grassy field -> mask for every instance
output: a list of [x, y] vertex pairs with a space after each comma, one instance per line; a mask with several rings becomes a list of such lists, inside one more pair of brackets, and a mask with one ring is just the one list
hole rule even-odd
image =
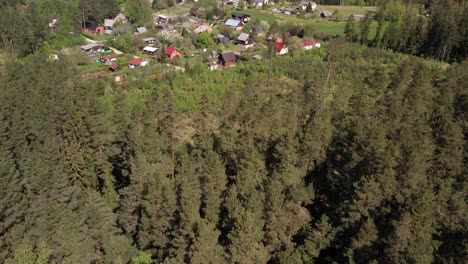
[[[315, 11], [318, 13], [325, 11], [335, 12], [337, 10], [341, 19], [338, 21], [317, 17], [308, 19], [295, 15], [275, 14], [270, 11], [274, 8], [265, 9], [248, 9], [241, 11], [243, 13], [250, 14], [252, 21], [259, 20], [268, 22], [270, 25], [276, 21], [294, 21], [298, 23], [306, 23], [313, 22], [317, 28], [317, 33], [321, 33], [335, 35], [341, 35], [344, 33], [344, 29], [347, 17], [352, 14], [365, 14], [369, 12], [376, 12], [376, 7], [345, 6], [321, 6]], [[372, 22], [370, 36], [375, 35], [376, 24]], [[229, 15], [234, 12], [239, 12], [234, 9], [228, 9], [227, 11]]]

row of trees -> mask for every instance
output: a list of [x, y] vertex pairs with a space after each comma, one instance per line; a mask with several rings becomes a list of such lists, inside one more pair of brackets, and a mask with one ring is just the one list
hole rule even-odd
[[[114, 17], [119, 11], [119, 7], [116, 0], [85, 0], [75, 1], [53, 0], [32, 0], [26, 1], [13, 0], [9, 1], [0, 2], [0, 22], [2, 26], [0, 29], [0, 47], [14, 56], [18, 56], [22, 57], [36, 52], [43, 46], [51, 46], [57, 48], [61, 48], [69, 43], [76, 44], [75, 37], [88, 22], [95, 22], [102, 23], [105, 18]], [[56, 23], [52, 25], [48, 25], [55, 19]]]
[[[382, 262], [386, 263], [419, 262], [463, 263], [466, 259], [466, 141], [466, 63], [442, 68], [421, 59], [352, 44], [331, 43], [327, 53], [315, 51], [273, 58], [271, 72], [269, 61], [241, 65], [225, 71], [211, 72], [204, 68], [190, 70], [186, 73], [154, 72], [121, 86], [102, 80], [82, 82], [66, 59], [50, 62], [40, 55], [30, 56], [20, 64], [8, 64], [0, 76], [0, 156], [0, 262], [15, 263], [129, 263], [245, 263]], [[195, 107], [186, 112], [179, 102], [198, 97]]]
[[452, 1], [441, 0], [433, 1], [427, 5], [427, 9], [421, 9], [422, 5], [417, 5], [396, 0], [391, 0], [383, 3], [374, 18], [377, 22], [377, 25], [375, 37], [370, 37], [370, 28], [372, 21], [369, 15], [359, 22], [350, 17], [345, 30], [346, 38], [350, 41], [359, 41], [364, 44], [381, 48], [389, 48], [393, 50], [419, 56], [430, 57], [443, 61], [461, 61], [467, 58], [468, 28], [466, 21], [468, 18], [468, 8], [463, 1]]

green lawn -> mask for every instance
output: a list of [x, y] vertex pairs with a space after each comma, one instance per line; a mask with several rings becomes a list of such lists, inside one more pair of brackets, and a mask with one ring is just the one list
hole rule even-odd
[[338, 22], [328, 23], [324, 23], [319, 20], [316, 20], [316, 24], [315, 22], [317, 32], [320, 33], [335, 35], [340, 35], [344, 34], [345, 22]]
[[[316, 12], [327, 11], [334, 12], [338, 10], [340, 21], [336, 21], [329, 19], [325, 19], [318, 17], [316, 18], [306, 19], [300, 16], [295, 15], [275, 14], [270, 11], [274, 8], [264, 9], [247, 9], [240, 11], [230, 8], [227, 11], [228, 15], [235, 12], [240, 12], [251, 15], [251, 21], [259, 20], [268, 22], [270, 25], [278, 20], [285, 21], [294, 21], [298, 23], [305, 23], [312, 22], [316, 25], [317, 33], [321, 33], [335, 35], [340, 35], [344, 33], [344, 29], [347, 17], [352, 14], [365, 14], [368, 12], [376, 12], [376, 7], [345, 6], [324, 6], [319, 6]], [[370, 37], [375, 35], [376, 24], [373, 22], [371, 26]]]

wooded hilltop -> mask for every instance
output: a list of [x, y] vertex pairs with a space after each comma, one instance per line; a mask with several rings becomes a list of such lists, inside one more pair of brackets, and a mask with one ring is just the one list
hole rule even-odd
[[[306, 10], [291, 20], [270, 24], [264, 37], [253, 40], [264, 45], [236, 56], [237, 66], [211, 71], [206, 65], [209, 51], [237, 49], [237, 45], [216, 43], [211, 39], [224, 30], [228, 36], [236, 33], [221, 26], [200, 37], [182, 29], [174, 30], [184, 38], [164, 40], [150, 21], [154, 10], [181, 10], [171, 1], [115, 0], [0, 0], [0, 263], [16, 264], [75, 263], [237, 263], [241, 264], [258, 263], [468, 263], [467, 154], [468, 117], [467, 4], [463, 1], [362, 1], [361, 5], [379, 5], [375, 13], [365, 15], [359, 22], [348, 17], [336, 23], [344, 26], [343, 34], [328, 34], [306, 26]], [[94, 78], [103, 64], [78, 49], [86, 43], [83, 36], [125, 52], [117, 57], [126, 64], [134, 55], [148, 59], [150, 65], [133, 69], [119, 66], [118, 73], [127, 76], [121, 83], [110, 77]], [[121, 12], [128, 16], [128, 31], [107, 37], [82, 34], [84, 9], [88, 20], [94, 22], [114, 17]], [[141, 40], [131, 27], [145, 25], [154, 36], [164, 55], [141, 54]], [[288, 54], [279, 55], [266, 36], [279, 36], [290, 48]], [[301, 41], [312, 38], [322, 43], [321, 47], [308, 50], [300, 48]], [[177, 46], [183, 56], [173, 60], [165, 55], [171, 45]], [[207, 8], [207, 22], [222, 9], [214, 0], [215, 11]], [[250, 29], [266, 24], [252, 17]], [[252, 54], [261, 54], [264, 59], [252, 60]], [[197, 8], [212, 2], [199, 0]], [[417, 15], [424, 9], [428, 15]]]

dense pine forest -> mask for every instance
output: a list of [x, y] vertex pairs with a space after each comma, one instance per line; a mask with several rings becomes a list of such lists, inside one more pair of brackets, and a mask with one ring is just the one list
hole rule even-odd
[[[468, 64], [466, 60], [466, 8], [457, 30], [465, 32], [456, 42], [445, 43], [444, 30], [433, 49], [423, 45], [416, 49], [391, 41], [393, 35], [377, 34], [377, 41], [343, 38], [332, 38], [322, 49], [302, 50], [264, 60], [240, 63], [235, 67], [221, 71], [212, 71], [200, 64], [187, 64], [184, 72], [149, 68], [129, 76], [127, 83], [117, 83], [110, 79], [82, 79], [73, 56], [50, 61], [47, 51], [59, 43], [72, 43], [76, 40], [64, 36], [80, 26], [80, 14], [66, 13], [65, 33], [33, 30], [41, 16], [18, 11], [13, 1], [0, 0], [2, 51], [0, 69], [0, 264], [47, 263], [337, 263], [464, 263], [468, 261], [467, 157], [468, 113]], [[42, 1], [61, 4], [38, 10], [70, 10], [93, 1], [57, 1]], [[110, 12], [116, 13], [119, 2], [108, 0], [115, 5]], [[13, 30], [21, 22], [25, 31]], [[94, 13], [104, 19], [109, 14]]]

